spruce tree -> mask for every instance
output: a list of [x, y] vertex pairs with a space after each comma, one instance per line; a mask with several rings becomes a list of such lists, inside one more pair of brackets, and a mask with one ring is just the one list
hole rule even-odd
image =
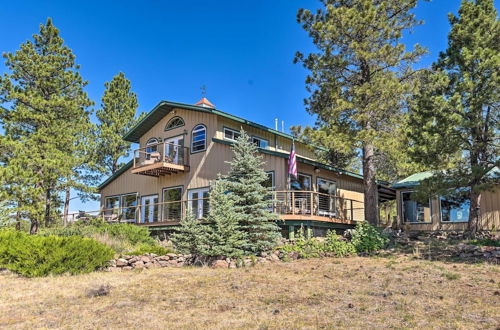
[[493, 169], [500, 165], [498, 153], [500, 105], [499, 101], [500, 75], [500, 27], [497, 11], [492, 0], [481, 0], [471, 1], [463, 0], [457, 16], [449, 14], [451, 29], [448, 38], [448, 49], [442, 53], [432, 69], [422, 75], [423, 82], [412, 107], [408, 132], [411, 147], [409, 152], [418, 161], [435, 169], [435, 175], [421, 184], [420, 194], [442, 195], [459, 200], [470, 200], [469, 233], [474, 236], [478, 228], [481, 191], [492, 188], [500, 182], [498, 172]]
[[209, 243], [207, 239], [208, 235], [208, 227], [203, 224], [190, 213], [181, 219], [180, 225], [171, 236], [171, 239], [177, 251], [184, 253], [188, 253], [197, 256], [202, 256], [206, 255], [209, 248]]
[[102, 172], [107, 175], [115, 173], [121, 166], [119, 159], [128, 155], [130, 150], [130, 142], [123, 140], [123, 136], [131, 129], [136, 122], [134, 118], [138, 105], [136, 94], [131, 91], [131, 82], [125, 77], [124, 73], [120, 72], [110, 82], [106, 82], [101, 108], [95, 113], [98, 120], [98, 138], [99, 140], [97, 156], [99, 164], [102, 166]]
[[35, 234], [42, 219], [48, 224], [57, 214], [56, 208], [60, 205], [59, 192], [72, 184], [73, 170], [81, 165], [82, 160], [79, 156], [83, 145], [82, 137], [90, 134], [89, 107], [93, 104], [84, 91], [87, 82], [83, 80], [78, 71], [79, 67], [75, 62], [75, 56], [65, 44], [49, 17], [45, 25], [40, 25], [40, 33], [33, 36], [33, 41], [28, 40], [14, 53], [4, 53], [8, 72], [0, 80], [0, 101], [5, 105], [0, 117], [5, 133], [0, 142], [2, 168], [0, 175], [6, 179], [2, 189], [9, 192], [9, 198], [15, 206], [14, 212], [19, 212], [23, 218], [31, 219], [31, 232]]
[[311, 95], [305, 102], [308, 112], [316, 116], [316, 126], [305, 131], [311, 141], [330, 150], [334, 158], [342, 161], [347, 166], [354, 155], [353, 150], [360, 150], [361, 154], [364, 184], [365, 219], [373, 224], [378, 224], [377, 163], [377, 155], [397, 151], [398, 139], [401, 139], [405, 105], [414, 88], [412, 64], [416, 62], [425, 51], [417, 45], [410, 51], [405, 50], [405, 45], [401, 41], [403, 34], [419, 23], [411, 12], [417, 4], [417, 0], [392, 0], [384, 1], [362, 0], [322, 0], [323, 7], [315, 13], [301, 9], [296, 18], [312, 39], [318, 51], [307, 56], [297, 52], [295, 61], [303, 64], [311, 73], [306, 79], [306, 86]]
[[234, 207], [235, 201], [234, 193], [229, 192], [227, 181], [220, 177], [212, 186], [210, 193], [210, 210], [207, 219], [209, 230], [207, 238], [210, 248], [207, 254], [211, 256], [218, 256], [235, 257], [242, 256], [244, 252], [243, 248], [246, 244], [246, 233], [242, 231], [238, 223], [238, 215]]
[[256, 254], [271, 250], [276, 244], [280, 236], [279, 229], [276, 223], [278, 219], [277, 215], [268, 210], [272, 207], [273, 201], [271, 198], [271, 192], [262, 184], [267, 180], [267, 175], [263, 169], [264, 163], [261, 156], [258, 155], [257, 146], [251, 142], [249, 137], [242, 128], [235, 145], [231, 148], [234, 154], [232, 161], [228, 162], [230, 165], [230, 170], [226, 178], [229, 191], [234, 194], [235, 200], [234, 205], [234, 209], [238, 216], [238, 221], [242, 231], [246, 232], [246, 238], [247, 242], [242, 246], [247, 254]]

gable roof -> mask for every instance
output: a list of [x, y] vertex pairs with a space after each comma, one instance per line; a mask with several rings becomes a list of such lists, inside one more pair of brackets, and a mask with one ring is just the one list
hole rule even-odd
[[415, 187], [419, 185], [421, 181], [430, 177], [433, 175], [433, 171], [425, 171], [427, 172], [422, 172], [413, 174], [404, 179], [401, 180], [392, 185], [392, 188], [408, 188]]
[[141, 136], [145, 134], [149, 130], [166, 115], [175, 108], [176, 108], [214, 114], [226, 118], [236, 121], [240, 123], [272, 133], [292, 140], [294, 136], [265, 126], [222, 111], [217, 109], [194, 105], [174, 102], [166, 101], [161, 101], [158, 105], [153, 108], [147, 115], [124, 135], [124, 140], [131, 142], [138, 143]]

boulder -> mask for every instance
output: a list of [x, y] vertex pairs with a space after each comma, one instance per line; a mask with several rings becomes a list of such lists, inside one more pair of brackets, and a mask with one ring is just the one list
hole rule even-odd
[[144, 268], [145, 265], [143, 261], [141, 260], [138, 261], [133, 264], [134, 269], [135, 268]]
[[116, 266], [119, 267], [123, 267], [128, 265], [128, 261], [127, 260], [123, 258], [120, 258], [116, 260]]
[[164, 260], [159, 260], [161, 261], [158, 261], [160, 267], [167, 267], [169, 266], [169, 262]]

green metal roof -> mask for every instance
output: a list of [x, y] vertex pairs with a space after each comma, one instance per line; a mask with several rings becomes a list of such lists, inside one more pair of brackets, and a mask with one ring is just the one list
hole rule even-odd
[[148, 113], [149, 114], [139, 122], [128, 132], [123, 136], [124, 140], [131, 142], [139, 143], [139, 138], [148, 131], [159, 121], [166, 115], [175, 108], [190, 110], [213, 114], [236, 121], [240, 123], [260, 129], [290, 139], [294, 138], [292, 135], [282, 132], [276, 130], [265, 126], [222, 111], [221, 110], [187, 104], [167, 101], [162, 101]]
[[123, 173], [132, 167], [133, 164], [133, 160], [130, 161], [121, 167], [114, 173], [110, 176], [103, 182], [98, 186], [98, 190], [101, 190], [110, 183], [116, 178]]
[[419, 185], [421, 181], [430, 177], [433, 175], [433, 171], [427, 171], [425, 172], [415, 173], [404, 179], [399, 181], [392, 185], [392, 188], [406, 188], [415, 187]]

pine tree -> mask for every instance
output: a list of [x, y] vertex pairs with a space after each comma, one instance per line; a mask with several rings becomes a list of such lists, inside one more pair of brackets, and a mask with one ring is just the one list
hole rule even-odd
[[136, 94], [131, 91], [131, 82], [125, 77], [124, 73], [121, 72], [109, 82], [105, 82], [105, 90], [102, 99], [101, 109], [97, 110], [96, 115], [99, 121], [98, 128], [98, 132], [99, 142], [97, 156], [104, 173], [108, 175], [116, 172], [121, 166], [119, 159], [128, 155], [130, 150], [130, 142], [123, 140], [123, 136], [133, 127], [136, 122], [134, 118], [138, 105]]
[[83, 145], [82, 136], [90, 135], [89, 114], [88, 107], [93, 104], [84, 91], [87, 82], [82, 79], [78, 71], [79, 66], [75, 64], [75, 56], [65, 44], [49, 17], [45, 25], [40, 25], [40, 33], [33, 36], [33, 41], [29, 40], [22, 45], [17, 52], [3, 54], [9, 72], [0, 78], [0, 100], [5, 106], [0, 117], [5, 133], [0, 142], [2, 169], [0, 173], [6, 183], [0, 188], [9, 193], [9, 198], [15, 206], [14, 212], [31, 221], [31, 232], [35, 234], [42, 218], [47, 225], [56, 214], [60, 201], [59, 192], [74, 183], [67, 181], [74, 176], [73, 170], [81, 165], [82, 159], [79, 155]]
[[235, 198], [234, 209], [238, 216], [241, 230], [245, 232], [247, 241], [243, 248], [247, 254], [256, 254], [268, 251], [275, 245], [280, 236], [278, 227], [276, 223], [277, 215], [268, 210], [272, 205], [271, 192], [262, 184], [267, 180], [267, 175], [263, 169], [264, 162], [258, 154], [257, 146], [251, 142], [249, 137], [242, 128], [236, 144], [232, 148], [234, 155], [232, 161], [228, 162], [230, 165], [230, 170], [226, 178], [229, 191], [234, 194]]
[[469, 233], [474, 236], [478, 228], [480, 202], [479, 193], [499, 183], [499, 175], [493, 168], [500, 165], [498, 152], [500, 107], [499, 100], [500, 74], [500, 26], [493, 0], [481, 0], [471, 1], [463, 0], [457, 16], [449, 14], [451, 29], [448, 38], [448, 47], [431, 70], [422, 75], [423, 84], [416, 97], [411, 111], [408, 135], [411, 145], [410, 154], [420, 162], [434, 168], [437, 172], [432, 178], [423, 182], [420, 189], [421, 193], [451, 197], [460, 200], [470, 199], [470, 208]]
[[207, 254], [211, 256], [218, 256], [235, 257], [242, 256], [244, 252], [243, 248], [246, 244], [246, 233], [242, 231], [238, 223], [238, 215], [234, 207], [235, 202], [235, 198], [234, 194], [228, 191], [228, 185], [226, 180], [220, 177], [212, 186], [210, 193], [210, 210], [207, 219], [209, 230], [207, 238], [210, 248]]
[[209, 243], [207, 239], [208, 235], [208, 227], [202, 223], [191, 214], [190, 213], [180, 220], [180, 225], [171, 236], [171, 239], [177, 251], [184, 253], [188, 253], [197, 256], [202, 256], [207, 255], [209, 247]]
[[295, 62], [301, 62], [311, 73], [306, 80], [307, 90], [312, 94], [305, 102], [308, 112], [316, 116], [316, 127], [308, 131], [310, 140], [329, 149], [338, 154], [336, 158], [349, 160], [353, 155], [352, 150], [361, 150], [364, 183], [365, 219], [374, 225], [378, 223], [377, 172], [377, 154], [394, 152], [397, 139], [401, 139], [404, 108], [408, 97], [414, 88], [413, 79], [414, 72], [411, 67], [426, 50], [415, 44], [413, 51], [407, 51], [401, 41], [404, 32], [419, 24], [411, 12], [418, 0], [392, 0], [384, 1], [362, 0], [322, 0], [324, 7], [315, 13], [308, 10], [299, 10], [297, 17], [298, 21], [311, 37], [318, 51], [307, 56], [297, 52]]

